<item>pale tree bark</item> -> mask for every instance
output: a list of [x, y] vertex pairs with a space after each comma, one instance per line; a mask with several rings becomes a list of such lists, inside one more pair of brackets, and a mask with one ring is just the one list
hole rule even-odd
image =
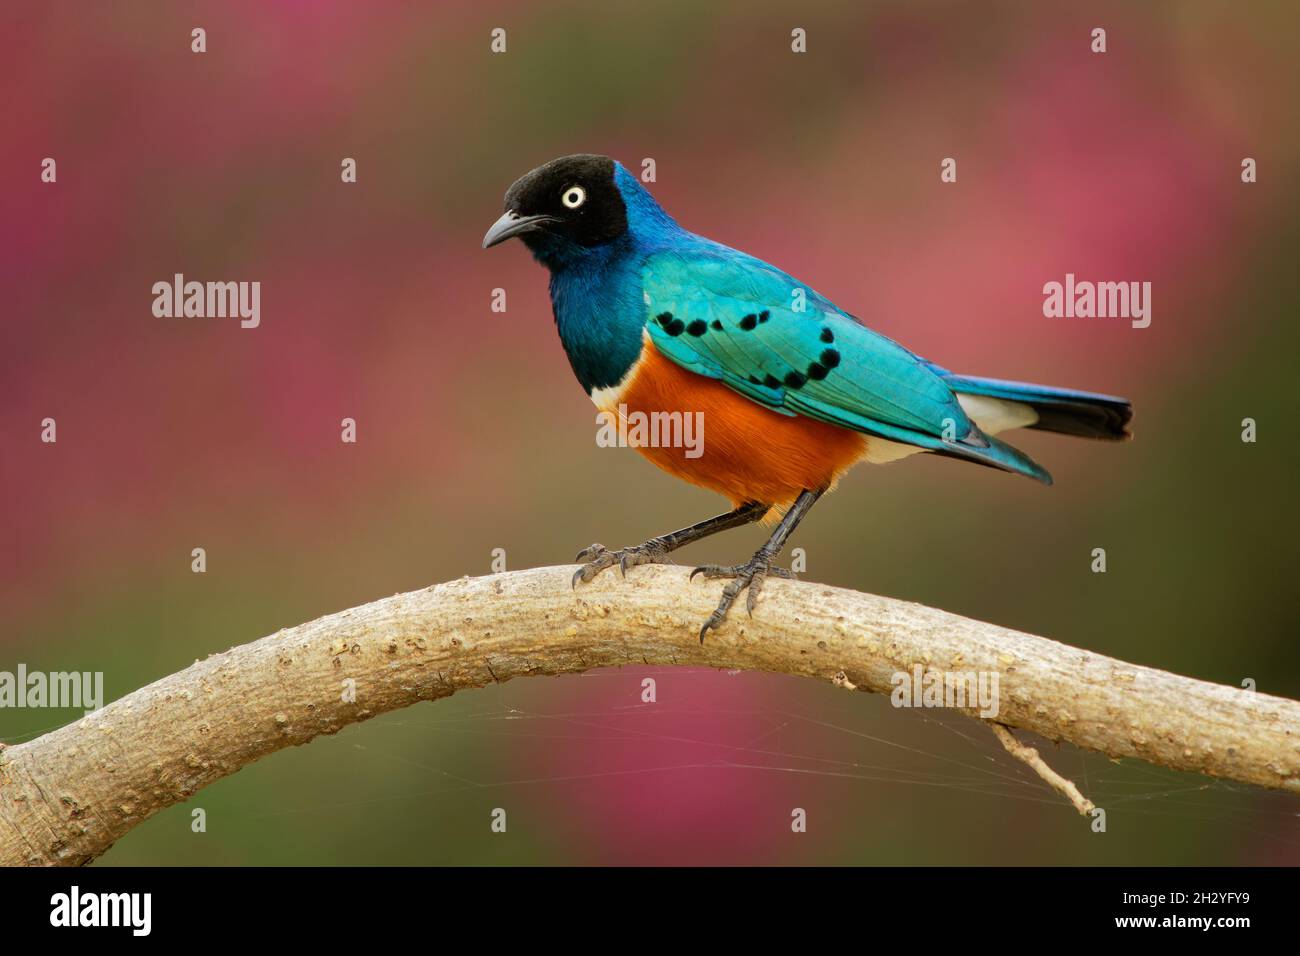
[[[212, 656], [42, 737], [0, 750], [0, 864], [82, 864], [94, 859], [140, 822], [269, 753], [410, 704], [521, 676], [568, 673], [628, 664], [683, 665], [766, 671], [819, 679], [840, 688], [889, 693], [896, 673], [914, 669], [997, 674], [1001, 690], [997, 722], [1118, 758], [1134, 757], [1160, 766], [1300, 793], [1300, 702], [1186, 678], [915, 604], [809, 583], [769, 580], [752, 620], [740, 609], [701, 645], [696, 632], [717, 599], [717, 587], [690, 581], [681, 567], [634, 568], [624, 580], [614, 570], [573, 591], [570, 568], [536, 569], [454, 581], [339, 612]], [[1092, 807], [1030, 749], [999, 728], [999, 739], [1084, 811]]]

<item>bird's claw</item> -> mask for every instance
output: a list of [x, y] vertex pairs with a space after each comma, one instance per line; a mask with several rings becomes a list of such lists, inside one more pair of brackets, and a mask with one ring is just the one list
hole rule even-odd
[[703, 565], [691, 571], [690, 580], [698, 574], [706, 579], [727, 578], [733, 579], [724, 587], [719, 605], [705, 622], [700, 631], [700, 640], [703, 644], [707, 631], [720, 627], [740, 592], [747, 589], [746, 602], [746, 611], [751, 617], [766, 576], [790, 579], [795, 577], [793, 572], [771, 565], [771, 558], [761, 550], [746, 564], [734, 566]]
[[602, 571], [616, 564], [624, 577], [629, 569], [644, 564], [660, 564], [668, 562], [668, 552], [661, 541], [657, 539], [652, 539], [640, 545], [611, 552], [602, 545], [595, 543], [579, 552], [574, 560], [585, 563], [575, 573], [571, 580], [571, 586], [575, 588], [579, 582], [588, 583]]
[[593, 559], [599, 554], [606, 552], [606, 548], [601, 543], [594, 543], [589, 546], [581, 550], [575, 557], [574, 561], [584, 563]]
[[[693, 569], [690, 575], [691, 581], [698, 573], [706, 579], [733, 578], [739, 577], [750, 565], [723, 566], [715, 565], [703, 565]], [[797, 580], [797, 576], [793, 571], [770, 565], [766, 570], [766, 576], [786, 579]]]

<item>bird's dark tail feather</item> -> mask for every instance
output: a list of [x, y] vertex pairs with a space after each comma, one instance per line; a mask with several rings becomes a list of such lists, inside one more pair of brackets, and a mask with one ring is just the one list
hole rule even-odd
[[954, 392], [1008, 400], [1029, 405], [1038, 413], [1038, 421], [1028, 427], [1064, 434], [1106, 440], [1120, 440], [1132, 437], [1127, 427], [1132, 417], [1132, 405], [1125, 399], [1114, 396], [1052, 387], [1035, 384], [955, 375], [950, 374], [944, 378]]

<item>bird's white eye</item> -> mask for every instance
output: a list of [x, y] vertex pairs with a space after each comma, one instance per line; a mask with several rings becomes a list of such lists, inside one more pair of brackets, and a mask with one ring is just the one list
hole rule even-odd
[[585, 202], [586, 196], [585, 190], [580, 186], [574, 185], [566, 189], [562, 196], [562, 202], [564, 206], [571, 209], [575, 209], [579, 207]]

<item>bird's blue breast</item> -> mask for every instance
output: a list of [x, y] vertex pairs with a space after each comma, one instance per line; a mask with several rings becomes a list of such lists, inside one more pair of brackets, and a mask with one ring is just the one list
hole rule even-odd
[[551, 299], [558, 332], [576, 377], [587, 392], [614, 385], [621, 381], [640, 355], [644, 317], [639, 258], [629, 250], [610, 250], [610, 255], [597, 262], [584, 261], [553, 273], [550, 284]]
[[588, 392], [620, 383], [640, 356], [646, 315], [641, 273], [647, 256], [663, 249], [684, 234], [623, 166], [616, 166], [616, 183], [627, 207], [628, 229], [622, 237], [596, 248], [556, 248], [539, 257], [552, 271], [550, 290], [557, 329], [577, 379]]

